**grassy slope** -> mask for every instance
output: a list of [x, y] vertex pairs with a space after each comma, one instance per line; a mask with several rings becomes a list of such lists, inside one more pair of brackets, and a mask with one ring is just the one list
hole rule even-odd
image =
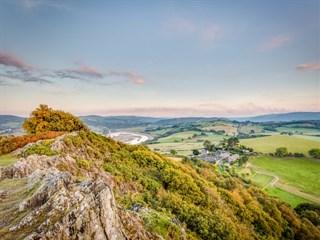
[[279, 180], [285, 184], [291, 185], [301, 190], [311, 194], [315, 194], [320, 196], [320, 181], [319, 177], [320, 167], [320, 160], [317, 160], [305, 158], [277, 158], [266, 156], [251, 158], [251, 162], [256, 166], [263, 169], [273, 173], [281, 178]]
[[6, 166], [10, 165], [14, 163], [19, 159], [15, 157], [10, 154], [4, 154], [6, 155], [2, 155], [0, 158], [0, 167], [2, 166]]
[[312, 138], [308, 137], [308, 138], [301, 136], [292, 136], [278, 135], [273, 136], [259, 138], [244, 139], [240, 141], [241, 144], [253, 148], [256, 152], [269, 153], [274, 153], [277, 148], [282, 147], [287, 147], [289, 152], [297, 152], [307, 154], [311, 148], [316, 148], [320, 146], [320, 138], [315, 138], [317, 137]]
[[[142, 146], [130, 146], [90, 133], [81, 133], [80, 136], [69, 136], [65, 138], [65, 142], [70, 148], [71, 153], [79, 147], [91, 153], [88, 162], [104, 161], [103, 165], [105, 170], [113, 174], [115, 179], [117, 203], [122, 205], [123, 209], [129, 209], [137, 202], [147, 206], [152, 211], [157, 211], [163, 220], [177, 218], [186, 225], [188, 239], [280, 239], [281, 235], [286, 234], [288, 228], [300, 235], [311, 234], [320, 236], [320, 232], [314, 228], [305, 226], [305, 222], [294, 229], [292, 224], [301, 222], [287, 206], [270, 197], [258, 189], [250, 185], [245, 187], [240, 179], [218, 174], [213, 165], [203, 162], [179, 162], [171, 160], [155, 153]], [[180, 239], [179, 230], [174, 230], [170, 220], [166, 223], [157, 223], [159, 233], [166, 239]], [[286, 220], [281, 216], [288, 216]], [[307, 230], [302, 229], [302, 225]]]

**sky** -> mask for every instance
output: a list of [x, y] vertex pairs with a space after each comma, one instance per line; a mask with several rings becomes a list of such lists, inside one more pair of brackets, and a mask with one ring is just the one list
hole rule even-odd
[[60, 109], [78, 115], [89, 115], [93, 114], [105, 116], [126, 115], [169, 117], [201, 116], [208, 117], [235, 117], [298, 111], [320, 111], [320, 0], [231, 0], [157, 1], [49, 0], [0, 0], [0, 72], [1, 114], [9, 114], [26, 116], [41, 104], [46, 104], [55, 109]]

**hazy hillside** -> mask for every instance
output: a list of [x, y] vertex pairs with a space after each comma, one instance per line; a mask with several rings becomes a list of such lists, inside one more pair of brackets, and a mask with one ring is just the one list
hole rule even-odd
[[23, 132], [22, 129], [22, 123], [24, 122], [25, 118], [20, 117], [12, 115], [0, 115], [0, 135], [7, 134], [18, 134]]
[[231, 118], [230, 119], [238, 121], [246, 121], [259, 122], [278, 121], [276, 122], [285, 121], [289, 121], [308, 120], [320, 120], [320, 112], [292, 112], [290, 113], [271, 114], [252, 117]]
[[88, 125], [90, 126], [97, 127], [105, 127], [110, 129], [114, 129], [125, 128], [134, 127], [149, 124], [154, 123], [162, 119], [160, 118], [145, 117], [133, 116], [110, 116], [104, 117], [95, 115], [91, 115], [89, 116], [80, 116], [79, 118]]

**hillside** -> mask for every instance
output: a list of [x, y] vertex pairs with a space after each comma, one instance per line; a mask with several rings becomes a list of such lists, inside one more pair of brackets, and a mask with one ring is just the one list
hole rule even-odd
[[286, 122], [290, 121], [309, 120], [320, 120], [320, 112], [293, 112], [289, 113], [285, 113], [273, 114], [263, 115], [252, 117], [232, 118], [230, 118], [230, 119], [242, 122], [244, 121], [259, 122]]
[[279, 200], [268, 195], [252, 185], [244, 182], [236, 176], [222, 175], [215, 170], [214, 166], [204, 162], [187, 160], [182, 162], [175, 162], [149, 150], [148, 147], [127, 145], [88, 131], [81, 131], [64, 135], [52, 140], [43, 140], [26, 146], [13, 152], [11, 156], [16, 156], [20, 159], [14, 164], [0, 168], [0, 227], [0, 239], [36, 239], [40, 238], [73, 239], [320, 239], [320, 229], [305, 218], [301, 219], [290, 207]]
[[12, 115], [0, 115], [0, 135], [7, 134], [11, 134], [22, 133], [22, 124], [25, 119], [25, 118], [20, 117]]

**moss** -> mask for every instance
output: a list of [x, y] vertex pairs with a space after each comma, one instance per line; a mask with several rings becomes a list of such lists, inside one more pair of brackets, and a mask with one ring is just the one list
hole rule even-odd
[[40, 143], [42, 144], [36, 144], [29, 147], [23, 154], [24, 156], [28, 156], [34, 154], [40, 155], [44, 155], [51, 156], [58, 155], [58, 152], [51, 150], [50, 146], [47, 143], [47, 145]]
[[167, 217], [167, 216], [157, 212], [153, 211], [142, 211], [141, 215], [144, 222], [144, 224], [147, 228], [149, 230], [157, 233], [166, 239], [180, 239], [181, 237], [181, 231], [179, 227], [172, 222], [170, 218]]
[[87, 160], [83, 159], [79, 160], [77, 160], [77, 163], [81, 169], [82, 168], [88, 170], [91, 168], [91, 162]]

